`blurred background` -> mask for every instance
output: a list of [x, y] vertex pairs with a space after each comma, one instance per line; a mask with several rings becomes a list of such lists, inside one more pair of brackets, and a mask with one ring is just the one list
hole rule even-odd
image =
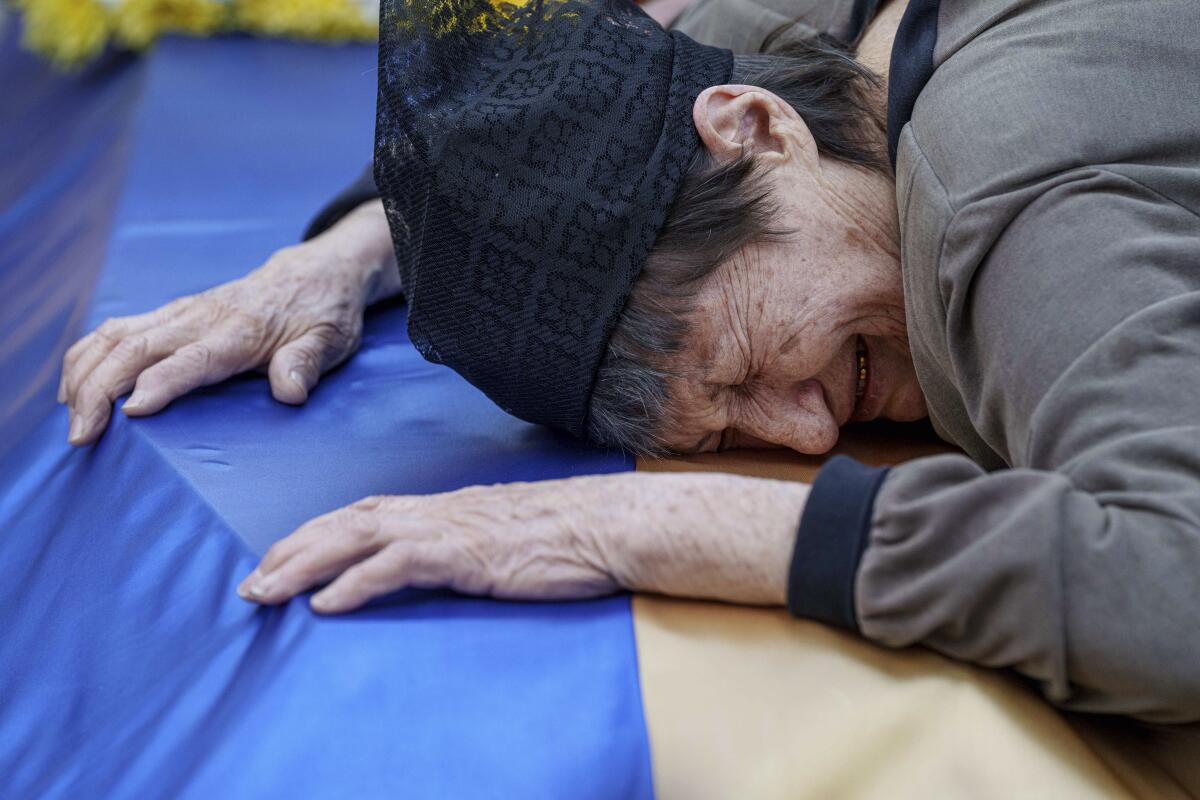
[[[378, 2], [357, 0], [0, 0], [0, 273], [0, 466], [23, 472], [11, 458], [27, 463], [36, 429], [61, 422], [54, 399], [62, 356], [71, 342], [106, 316], [136, 313], [246, 273], [280, 246], [295, 243], [311, 216], [370, 161], [373, 130]], [[172, 256], [138, 256], [152, 241]], [[234, 229], [241, 233], [240, 249], [232, 247]]]

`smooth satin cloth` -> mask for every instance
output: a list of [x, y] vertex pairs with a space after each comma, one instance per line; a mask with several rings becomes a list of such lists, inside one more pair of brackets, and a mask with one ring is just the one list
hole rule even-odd
[[371, 312], [360, 354], [323, 381], [303, 408], [274, 403], [264, 377], [243, 377], [179, 400], [158, 416], [133, 422], [117, 412], [99, 445], [76, 451], [66, 445], [66, 413], [53, 399], [64, 348], [105, 317], [137, 313], [246, 273], [279, 247], [295, 242], [311, 212], [358, 170], [371, 149], [376, 58], [373, 47], [332, 48], [245, 39], [165, 41], [143, 64], [111, 58], [81, 77], [54, 77], [17, 49], [11, 25], [0, 52], [3, 153], [21, 152], [0, 171], [0, 304], [3, 310], [0, 490], [0, 798], [650, 797], [652, 788], [628, 597], [564, 604], [501, 603], [437, 593], [401, 593], [349, 617], [323, 620], [310, 613], [304, 596], [278, 609], [260, 609], [238, 599], [233, 588], [270, 544], [307, 519], [369, 494], [433, 492], [471, 484], [625, 470], [633, 465], [509, 418], [451, 371], [423, 362], [406, 339], [402, 306]]

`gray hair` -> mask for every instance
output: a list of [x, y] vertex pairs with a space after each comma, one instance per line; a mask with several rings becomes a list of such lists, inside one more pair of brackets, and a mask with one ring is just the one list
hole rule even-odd
[[[751, 155], [721, 164], [701, 146], [694, 156], [653, 249], [634, 286], [611, 337], [599, 369], [590, 401], [586, 433], [593, 442], [648, 456], [668, 451], [662, 432], [670, 398], [667, 384], [679, 377], [672, 363], [691, 330], [692, 301], [700, 284], [743, 247], [781, 237], [788, 232], [771, 227], [778, 208], [760, 169]], [[772, 92], [790, 104], [807, 125], [821, 154], [876, 170], [888, 170], [887, 160], [867, 131], [875, 123], [869, 101], [870, 91], [880, 88], [879, 78], [857, 62], [844, 44], [823, 35], [792, 41], [783, 49], [763, 44], [768, 53], [735, 56], [730, 82], [756, 86]]]

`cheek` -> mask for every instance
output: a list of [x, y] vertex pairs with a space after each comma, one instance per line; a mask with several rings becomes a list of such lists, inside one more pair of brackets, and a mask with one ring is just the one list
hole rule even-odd
[[830, 371], [838, 353], [846, 347], [844, 336], [840, 341], [831, 331], [811, 326], [780, 337], [774, 348], [774, 355], [763, 366], [760, 379], [770, 385], [792, 383], [811, 378], [822, 378]]
[[802, 301], [795, 301], [796, 294], [780, 290], [770, 303], [768, 328], [762, 342], [763, 351], [773, 354], [763, 366], [769, 379], [788, 378], [794, 381], [817, 376], [829, 368], [837, 355], [854, 345], [845, 325], [839, 321], [843, 319], [841, 298], [819, 286], [806, 286]]
[[884, 416], [895, 421], [908, 422], [923, 419], [928, 415], [925, 398], [916, 375], [910, 353], [904, 343], [896, 343], [888, 352], [895, 378], [895, 387]]
[[893, 417], [896, 421], [909, 422], [920, 420], [928, 416], [927, 404], [924, 395], [916, 378], [915, 374], [911, 374], [910, 378], [905, 384], [904, 389], [900, 395], [900, 407], [897, 412], [897, 416]]

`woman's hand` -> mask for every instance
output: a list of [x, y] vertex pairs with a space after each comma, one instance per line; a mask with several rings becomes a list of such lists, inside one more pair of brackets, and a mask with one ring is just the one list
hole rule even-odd
[[122, 410], [133, 417], [156, 413], [182, 394], [244, 371], [266, 367], [273, 396], [283, 403], [302, 404], [321, 375], [350, 356], [359, 346], [365, 306], [399, 292], [399, 277], [380, 200], [359, 207], [318, 238], [278, 251], [261, 267], [245, 277], [172, 302], [150, 313], [108, 320], [66, 352], [58, 399], [70, 407], [70, 444], [81, 445], [97, 440], [107, 425], [115, 398], [133, 389]]
[[788, 567], [808, 485], [711, 473], [623, 474], [477, 487], [437, 495], [371, 497], [311, 521], [274, 545], [237, 591], [247, 600], [275, 605], [317, 585], [333, 581], [312, 597], [311, 606], [320, 613], [341, 613], [356, 609], [371, 599], [407, 587], [447, 587], [463, 593], [515, 599], [560, 599], [593, 597], [624, 589], [753, 604], [780, 605], [785, 602]]

